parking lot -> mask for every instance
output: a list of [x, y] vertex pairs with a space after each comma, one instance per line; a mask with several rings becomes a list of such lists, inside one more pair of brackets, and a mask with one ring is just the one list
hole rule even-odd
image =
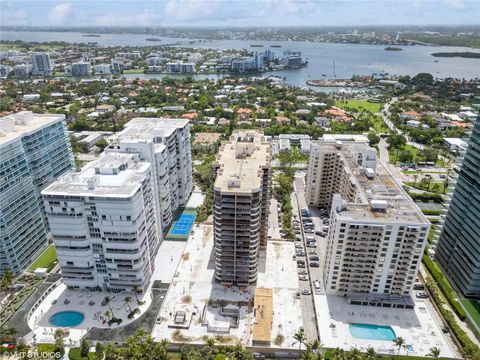
[[299, 173], [295, 178], [292, 199], [293, 217], [292, 224], [295, 231], [295, 245], [298, 277], [300, 285], [298, 295], [301, 299], [303, 321], [305, 328], [305, 332], [310, 340], [318, 337], [317, 320], [315, 314], [315, 309], [312, 294], [324, 294], [323, 275], [323, 267], [326, 249], [326, 237], [328, 229], [328, 215], [326, 210], [314, 209], [309, 209], [305, 197], [304, 189], [305, 191], [304, 173]]

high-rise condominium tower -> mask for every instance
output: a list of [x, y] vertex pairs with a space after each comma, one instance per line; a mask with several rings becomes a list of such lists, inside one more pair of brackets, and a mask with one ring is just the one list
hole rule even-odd
[[458, 172], [456, 184], [436, 249], [436, 258], [443, 269], [456, 287], [466, 296], [480, 299], [480, 169], [480, 117], [478, 117], [474, 126], [461, 167]]
[[47, 235], [49, 231], [40, 195], [40, 191], [74, 166], [73, 156], [67, 134], [63, 115], [41, 115], [28, 112], [22, 112], [5, 117], [0, 118], [0, 268], [0, 274], [6, 269], [18, 272], [26, 268], [31, 262], [48, 244]]
[[377, 306], [412, 307], [413, 302], [410, 296], [417, 274], [430, 226], [429, 222], [409, 197], [380, 162], [376, 160], [376, 152], [365, 142], [348, 141], [344, 142], [317, 141], [312, 143], [308, 169], [306, 194], [309, 205], [329, 209], [331, 218], [327, 237], [328, 241], [324, 269], [324, 280], [327, 294], [346, 296], [352, 304], [369, 304]]
[[271, 172], [270, 165], [271, 157], [269, 144], [264, 142], [263, 133], [256, 131], [238, 131], [233, 134], [229, 141], [224, 143], [220, 149], [217, 160], [214, 164], [214, 170], [216, 177], [214, 187], [214, 229], [215, 251], [215, 278], [224, 285], [246, 286], [256, 282], [259, 254], [260, 248], [266, 246], [268, 223], [269, 191]]

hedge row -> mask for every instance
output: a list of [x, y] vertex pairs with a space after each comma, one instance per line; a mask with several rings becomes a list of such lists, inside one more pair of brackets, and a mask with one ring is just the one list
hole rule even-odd
[[447, 300], [450, 305], [461, 320], [464, 321], [466, 320], [466, 314], [462, 306], [457, 300], [458, 295], [444, 275], [438, 267], [435, 262], [430, 259], [425, 253], [423, 256], [423, 261], [428, 270], [435, 280], [439, 286], [444, 296]]
[[462, 347], [462, 351], [465, 358], [472, 359], [480, 359], [480, 348], [473, 342], [462, 328], [458, 324], [452, 312], [444, 307], [443, 306], [443, 301], [440, 296], [440, 290], [438, 286], [433, 282], [427, 282], [427, 286], [442, 316], [450, 328]]
[[427, 202], [432, 201], [436, 203], [443, 203], [444, 199], [442, 198], [444, 197], [439, 194], [427, 193], [419, 193], [409, 192], [409, 194], [414, 201], [416, 201]]

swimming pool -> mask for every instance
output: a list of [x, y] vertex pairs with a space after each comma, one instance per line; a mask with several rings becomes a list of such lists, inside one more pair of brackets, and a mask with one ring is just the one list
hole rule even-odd
[[383, 325], [367, 324], [358, 323], [354, 323], [349, 325], [349, 329], [352, 336], [356, 338], [363, 339], [372, 340], [393, 341], [396, 339], [396, 335], [392, 327]]
[[182, 213], [173, 226], [171, 230], [170, 234], [174, 236], [188, 236], [191, 228], [196, 218], [196, 214], [190, 214]]
[[76, 326], [80, 324], [84, 321], [85, 316], [81, 313], [76, 311], [62, 311], [64, 312], [59, 312], [51, 316], [49, 320], [52, 325], [60, 327], [72, 327]]

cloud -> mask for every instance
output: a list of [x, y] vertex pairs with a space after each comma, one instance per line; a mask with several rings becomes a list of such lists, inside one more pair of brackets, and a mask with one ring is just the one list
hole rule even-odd
[[218, 1], [210, 1], [186, 0], [168, 0], [165, 4], [163, 10], [164, 14], [168, 17], [172, 17], [178, 20], [194, 20], [216, 18], [218, 17], [220, 8], [222, 5], [222, 3]]
[[161, 25], [158, 21], [157, 17], [153, 11], [145, 9], [139, 12], [121, 13], [114, 13], [110, 12], [92, 16], [89, 20], [91, 25], [104, 26], [124, 26], [128, 25], [133, 26], [140, 26]]
[[443, 0], [444, 3], [449, 7], [456, 9], [462, 10], [466, 8], [465, 1], [463, 0]]
[[29, 21], [28, 16], [28, 12], [23, 9], [21, 9], [14, 5], [10, 3], [6, 3], [0, 2], [0, 23], [4, 25], [28, 25]]
[[58, 25], [65, 24], [67, 19], [69, 19], [69, 17], [72, 13], [73, 8], [73, 4], [68, 2], [66, 3], [62, 3], [55, 6], [48, 12], [47, 17], [49, 24], [54, 25]]

